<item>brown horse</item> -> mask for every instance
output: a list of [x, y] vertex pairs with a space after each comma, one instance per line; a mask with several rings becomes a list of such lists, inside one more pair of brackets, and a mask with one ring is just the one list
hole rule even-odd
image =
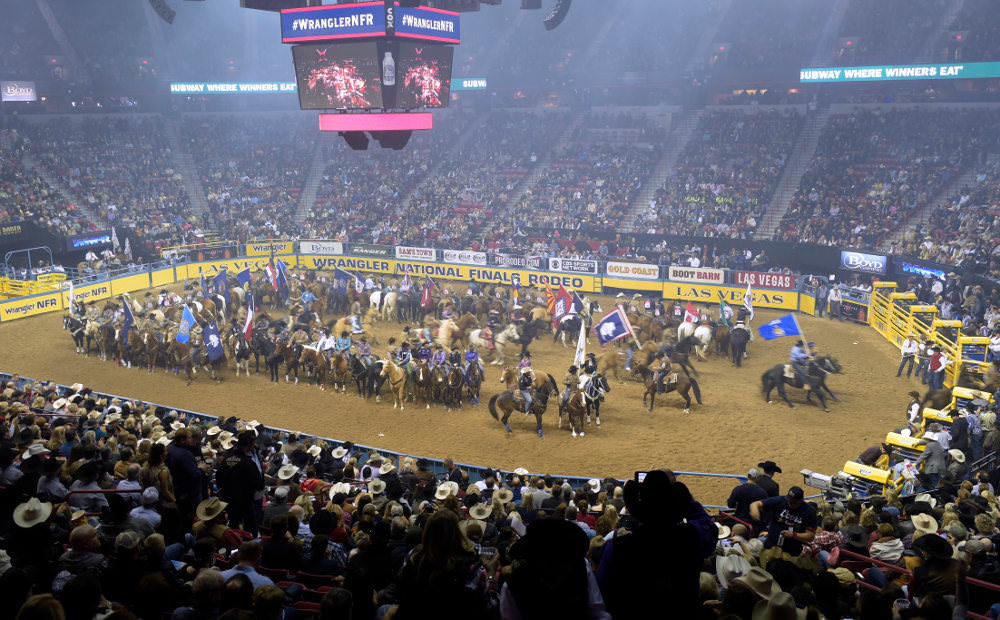
[[[702, 404], [700, 388], [696, 379], [676, 372], [676, 381], [672, 383], [664, 383], [664, 393], [677, 392], [685, 401], [684, 413], [690, 413], [691, 399], [687, 392], [693, 391], [698, 404]], [[649, 402], [648, 412], [652, 413], [655, 397], [658, 387], [654, 372], [646, 366], [641, 364], [634, 364], [632, 374], [640, 377], [645, 386], [646, 390], [643, 396], [644, 407], [648, 396]]]
[[275, 348], [274, 354], [282, 359], [286, 366], [286, 383], [291, 382], [290, 375], [294, 373], [294, 384], [298, 383], [299, 360], [301, 352], [302, 345], [293, 343], [288, 340], [278, 342]]
[[398, 407], [402, 411], [404, 408], [404, 403], [406, 396], [408, 380], [408, 374], [405, 369], [397, 365], [391, 360], [384, 360], [382, 364], [381, 376], [387, 377], [390, 385], [390, 391], [394, 400], [394, 408]]
[[583, 391], [579, 389], [575, 389], [571, 393], [565, 405], [560, 405], [557, 429], [562, 427], [563, 419], [564, 415], [568, 417], [568, 421], [571, 431], [572, 437], [576, 437], [579, 432], [580, 437], [584, 436], [584, 430], [583, 428], [586, 409], [585, 395]]
[[[453, 408], [462, 409], [462, 397], [465, 380], [460, 368], [456, 366], [452, 366], [448, 372], [444, 388], [444, 396], [443, 400], [446, 407], [449, 411]], [[478, 364], [472, 364], [469, 366], [476, 366], [478, 371]]]
[[[508, 422], [512, 412], [516, 410], [520, 411], [524, 408], [515, 397], [514, 392], [507, 390], [490, 398], [488, 405], [491, 416], [503, 423], [509, 434], [513, 431]], [[536, 417], [536, 432], [540, 438], [544, 438], [542, 430], [542, 417], [547, 407], [547, 403], [551, 393], [549, 390], [534, 390], [531, 412]], [[502, 418], [498, 417], [497, 406], [504, 413]]]
[[[197, 373], [191, 345], [172, 340], [168, 346], [166, 352], [168, 363], [167, 373], [170, 371], [169, 365], [173, 367], [175, 374], [182, 370], [184, 371], [187, 379], [186, 385], [190, 385], [193, 380], [193, 376]], [[190, 343], [195, 338], [192, 333]]]
[[342, 352], [330, 357], [329, 364], [335, 391], [339, 391], [346, 394], [347, 382], [351, 378], [350, 363], [346, 354]]
[[299, 365], [304, 366], [308, 373], [316, 382], [322, 391], [326, 389], [327, 374], [330, 368], [330, 363], [322, 353], [315, 348], [307, 346], [303, 346], [298, 361]]
[[415, 395], [423, 398], [426, 408], [429, 409], [433, 398], [433, 381], [432, 372], [425, 359], [421, 360], [416, 363], [416, 367], [413, 372], [413, 378], [415, 386]]
[[729, 352], [729, 347], [731, 328], [725, 325], [717, 325], [715, 331], [713, 339], [716, 344], [718, 355], [725, 357]]

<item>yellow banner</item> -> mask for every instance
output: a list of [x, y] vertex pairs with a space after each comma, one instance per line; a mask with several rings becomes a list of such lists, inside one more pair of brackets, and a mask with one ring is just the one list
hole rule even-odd
[[[199, 279], [201, 274], [209, 278], [226, 269], [234, 276], [239, 272], [248, 268], [252, 271], [262, 271], [269, 262], [269, 256], [262, 257], [249, 257], [194, 263], [187, 265], [180, 265], [176, 266], [178, 282], [187, 279]], [[296, 267], [294, 256], [281, 258], [290, 269]]]
[[151, 272], [151, 284], [153, 288], [166, 286], [175, 282], [175, 272], [173, 268], [169, 268], [167, 269], [162, 269]]
[[[719, 292], [727, 302], [735, 306], [742, 305], [745, 288], [715, 285], [691, 284], [672, 282], [664, 282], [663, 287], [663, 298], [668, 299], [687, 300], [709, 304], [719, 304]], [[791, 310], [798, 310], [799, 295], [796, 291], [780, 290], [767, 290], [759, 289], [752, 291], [754, 308], [767, 308]]]
[[62, 293], [57, 292], [28, 297], [0, 303], [0, 321], [4, 322], [51, 312], [61, 310], [63, 306]]
[[116, 296], [125, 293], [130, 293], [134, 291], [149, 288], [150, 282], [148, 272], [143, 274], [127, 276], [115, 279], [111, 281], [112, 287], [112, 295]]
[[290, 241], [283, 241], [279, 242], [253, 243], [246, 244], [246, 252], [247, 256], [265, 256], [269, 257], [272, 253], [276, 255], [286, 254], [290, 254], [294, 252], [294, 243]]
[[803, 313], [813, 315], [815, 315], [816, 309], [818, 303], [826, 303], [826, 300], [818, 301], [811, 295], [801, 294], [799, 297], [799, 301], [800, 305], [799, 310]]
[[[111, 283], [106, 281], [101, 283], [75, 287], [74, 292], [74, 299], [76, 303], [88, 303], [92, 301], [110, 298], [112, 294], [112, 287]], [[65, 289], [62, 294], [63, 298], [62, 301], [63, 307], [68, 307], [69, 290]]]
[[628, 279], [616, 278], [605, 275], [603, 278], [603, 286], [606, 288], [614, 288], [643, 291], [661, 292], [663, 288], [663, 282], [656, 280], [651, 281], [645, 280]]
[[64, 282], [67, 278], [66, 273], [50, 273], [37, 276], [37, 282], [40, 284], [50, 284]]

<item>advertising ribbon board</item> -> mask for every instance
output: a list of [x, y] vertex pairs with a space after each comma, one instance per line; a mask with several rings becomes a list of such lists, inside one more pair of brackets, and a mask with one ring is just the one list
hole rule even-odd
[[281, 242], [251, 243], [246, 244], [246, 252], [247, 256], [270, 256], [272, 253], [276, 255], [286, 254], [290, 254], [294, 252], [294, 243], [290, 241], [283, 241]]
[[734, 284], [747, 285], [754, 287], [794, 290], [796, 288], [795, 275], [763, 272], [734, 271]]
[[330, 241], [299, 241], [300, 253], [305, 254], [328, 255], [340, 255], [344, 254], [344, 244], [340, 242]]
[[[663, 286], [663, 297], [667, 299], [692, 301], [696, 303], [711, 304], [717, 307], [720, 299], [720, 293], [725, 301], [734, 307], [742, 306], [746, 289], [741, 287], [700, 284], [693, 284], [678, 282], [665, 282]], [[754, 309], [765, 308], [792, 310], [798, 309], [799, 294], [793, 291], [754, 289], [752, 293], [753, 297], [753, 305]]]
[[487, 255], [485, 252], [465, 251], [443, 250], [443, 258], [445, 262], [452, 263], [472, 265], [479, 265], [483, 266], [487, 264]]
[[492, 255], [491, 264], [501, 267], [506, 267], [530, 269], [544, 269], [547, 265], [547, 260], [542, 257], [494, 253]]
[[597, 261], [562, 258], [548, 258], [549, 270], [566, 273], [576, 273], [598, 275], [598, 265]]
[[406, 260], [431, 261], [436, 260], [436, 250], [429, 248], [402, 246], [395, 246], [395, 254], [396, 258]]
[[847, 270], [882, 275], [886, 274], [886, 267], [887, 257], [883, 255], [875, 255], [854, 251], [842, 250], [841, 255], [840, 267]]
[[655, 265], [641, 263], [619, 262], [610, 261], [606, 263], [606, 273], [611, 276], [626, 278], [632, 278], [646, 280], [659, 280], [659, 267]]
[[30, 296], [0, 303], [0, 322], [8, 321], [37, 315], [59, 310], [63, 308], [63, 297], [68, 295], [68, 290], [58, 292]]
[[349, 253], [354, 255], [363, 256], [378, 257], [389, 258], [395, 256], [394, 248], [391, 246], [375, 245], [369, 244], [351, 243], [349, 249]]
[[672, 281], [714, 284], [721, 284], [725, 282], [725, 271], [721, 269], [697, 267], [670, 266], [668, 273], [668, 279]]

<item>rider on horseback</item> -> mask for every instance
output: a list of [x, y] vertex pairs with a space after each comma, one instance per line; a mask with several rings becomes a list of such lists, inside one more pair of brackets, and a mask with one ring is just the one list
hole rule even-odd
[[432, 370], [438, 366], [444, 366], [447, 360], [447, 356], [442, 345], [438, 344], [430, 358], [430, 368]]
[[477, 364], [480, 369], [480, 376], [484, 372], [484, 368], [479, 358], [478, 352], [476, 349], [476, 345], [470, 344], [465, 355], [465, 363], [463, 369], [467, 380], [469, 376], [469, 368], [472, 363]]
[[521, 394], [525, 400], [524, 411], [526, 413], [530, 412], [532, 403], [531, 390], [535, 380], [535, 376], [529, 364], [520, 368], [520, 375], [518, 385]]
[[808, 374], [806, 366], [811, 358], [810, 354], [805, 347], [805, 343], [800, 339], [791, 350], [790, 357], [790, 361], [792, 366], [795, 371], [796, 375], [803, 385], [807, 385], [807, 378]]
[[409, 377], [412, 379], [412, 356], [410, 350], [410, 344], [404, 341], [401, 345], [399, 350], [396, 355], [396, 361], [397, 365], [404, 369]]
[[430, 343], [427, 341], [423, 341], [420, 346], [415, 355], [416, 359], [428, 362], [430, 361], [432, 354], [430, 347]]
[[597, 363], [595, 353], [588, 353], [582, 366], [581, 370], [582, 378], [587, 379], [597, 373]]
[[329, 335], [322, 331], [320, 331], [321, 336], [317, 344], [317, 348], [327, 361], [329, 361], [331, 355], [331, 351], [336, 347], [336, 339], [331, 335]]
[[350, 350], [352, 343], [349, 333], [346, 331], [342, 331], [339, 337], [336, 338], [334, 345], [335, 353], [344, 355], [345, 359], [350, 359]]
[[463, 357], [459, 347], [453, 347], [452, 352], [446, 356], [446, 368], [450, 371], [451, 368], [458, 368], [461, 373], [462, 371], [463, 381], [466, 377], [462, 363]]
[[672, 365], [668, 356], [664, 355], [663, 352], [657, 352], [654, 358], [660, 361], [653, 364], [656, 372], [657, 389], [658, 393], [664, 393], [666, 390], [664, 383], [664, 378], [672, 374]]
[[371, 346], [363, 336], [357, 344], [357, 353], [365, 368], [367, 368], [372, 364]]
[[580, 380], [578, 374], [578, 369], [575, 365], [571, 365], [568, 370], [563, 382], [566, 387], [565, 388], [562, 396], [561, 407], [565, 408], [573, 390], [578, 388]]
[[517, 367], [520, 371], [526, 368], [530, 369], [531, 365], [531, 356], [530, 352], [525, 352], [522, 356], [521, 360]]

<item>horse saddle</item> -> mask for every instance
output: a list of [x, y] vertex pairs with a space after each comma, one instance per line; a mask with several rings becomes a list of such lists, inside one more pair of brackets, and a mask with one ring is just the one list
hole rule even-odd
[[789, 379], [793, 379], [793, 380], [797, 378], [797, 374], [795, 369], [792, 364], [785, 364], [783, 368], [784, 372], [784, 378]]
[[[678, 379], [678, 374], [675, 372], [673, 372], [664, 376], [663, 381], [664, 386], [668, 386], [677, 383]], [[667, 390], [659, 390], [658, 388], [658, 393], [663, 393]]]

